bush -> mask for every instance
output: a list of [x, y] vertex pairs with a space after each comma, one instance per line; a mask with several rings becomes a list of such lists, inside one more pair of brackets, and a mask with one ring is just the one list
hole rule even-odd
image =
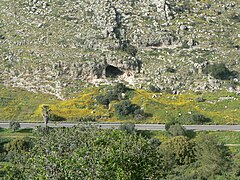
[[176, 136], [186, 136], [186, 131], [184, 127], [178, 124], [173, 124], [175, 125], [171, 125], [168, 130], [168, 132], [171, 136], [175, 137]]
[[101, 117], [91, 116], [87, 116], [85, 117], [81, 117], [77, 120], [80, 122], [95, 122]]
[[156, 146], [157, 146], [161, 145], [161, 141], [157, 138], [151, 138], [149, 141], [150, 144]]
[[122, 44], [122, 50], [134, 57], [135, 57], [138, 51], [136, 47], [132, 45], [131, 45], [129, 41], [124, 41]]
[[96, 97], [96, 99], [99, 104], [106, 105], [106, 106], [109, 105], [110, 101], [108, 97], [109, 96], [102, 95], [100, 95]]
[[112, 89], [108, 91], [107, 96], [110, 101], [115, 100], [119, 100], [123, 99], [122, 94], [125, 93], [130, 90], [128, 87], [127, 87], [122, 83], [118, 83], [117, 85], [113, 86], [113, 88]]
[[20, 123], [15, 121], [11, 121], [10, 124], [10, 129], [14, 130], [12, 131], [14, 132], [20, 128]]
[[126, 131], [126, 132], [131, 134], [135, 132], [135, 124], [129, 123], [127, 124], [121, 124], [119, 127], [120, 130], [125, 131]]
[[146, 119], [147, 116], [151, 116], [149, 114], [145, 113], [144, 112], [141, 108], [140, 110], [140, 108], [138, 105], [136, 110], [135, 108], [134, 115], [134, 119], [137, 120], [142, 120]]
[[192, 122], [194, 124], [203, 124], [211, 121], [211, 119], [204, 116], [205, 115], [199, 114], [194, 114], [189, 118], [190, 122]]
[[14, 151], [15, 152], [27, 151], [28, 150], [32, 147], [32, 144], [29, 138], [23, 138], [21, 139], [16, 139], [4, 145], [4, 147], [5, 151], [10, 152]]
[[126, 87], [123, 83], [118, 83], [118, 84], [114, 86], [105, 93], [105, 94], [97, 96], [96, 99], [98, 103], [106, 106], [109, 106], [110, 102], [114, 100], [119, 100], [123, 99], [122, 94], [127, 92], [129, 89], [130, 91], [130, 89]]
[[138, 114], [134, 115], [134, 119], [137, 120], [141, 121], [139, 120], [145, 120], [146, 118], [145, 113], [143, 114]]
[[172, 120], [168, 122], [165, 124], [165, 130], [168, 131], [170, 127], [171, 126], [177, 124], [177, 121], [176, 120]]
[[122, 101], [118, 104], [115, 105], [115, 107], [117, 114], [121, 115], [122, 116], [133, 115], [135, 119], [140, 120], [142, 120], [146, 118], [147, 114], [145, 114], [143, 110], [140, 109], [140, 107], [134, 104], [132, 104], [129, 100], [125, 100], [123, 101]]
[[49, 120], [52, 121], [66, 121], [66, 118], [62, 117], [58, 115], [54, 114], [51, 113], [49, 116]]
[[130, 114], [133, 114], [134, 112], [137, 108], [137, 106], [133, 104], [128, 100], [123, 100], [125, 101], [122, 101], [118, 104], [115, 105], [115, 108], [118, 114], [124, 116], [126, 116]]
[[128, 91], [129, 90], [131, 90], [122, 83], [119, 83], [113, 87], [113, 91], [117, 92], [118, 93], [124, 93]]
[[233, 71], [231, 71], [226, 67], [224, 63], [219, 63], [221, 64], [208, 64], [205, 69], [204, 71], [206, 74], [210, 74], [212, 76], [217, 79], [224, 80], [228, 80], [237, 76], [237, 73]]

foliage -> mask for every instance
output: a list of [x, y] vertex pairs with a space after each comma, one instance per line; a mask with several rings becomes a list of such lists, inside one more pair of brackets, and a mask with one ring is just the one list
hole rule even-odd
[[168, 130], [168, 132], [171, 136], [175, 137], [173, 136], [185, 136], [186, 135], [186, 131], [184, 127], [178, 124], [174, 124], [170, 126]]
[[12, 151], [17, 152], [26, 151], [30, 149], [32, 145], [31, 140], [28, 138], [23, 138], [19, 139], [16, 139], [4, 145], [4, 147], [5, 151], [10, 152], [14, 152]]
[[201, 125], [206, 123], [210, 123], [211, 121], [211, 119], [199, 113], [194, 113], [187, 116], [184, 116], [176, 118], [176, 120], [175, 121], [182, 124], [188, 124], [197, 125]]
[[119, 130], [125, 131], [129, 133], [134, 133], [135, 131], [135, 124], [128, 123], [126, 124], [121, 124], [119, 128]]
[[161, 147], [163, 155], [163, 159], [165, 166], [166, 167], [171, 168], [176, 165], [180, 165], [189, 164], [195, 160], [195, 143], [187, 139], [186, 137], [182, 136], [177, 136], [172, 138], [168, 141], [166, 141], [161, 144]]
[[124, 41], [122, 44], [122, 50], [134, 57], [136, 56], [138, 51], [136, 47], [132, 45], [131, 45], [129, 41]]
[[[6, 179], [34, 179], [38, 178], [47, 179], [135, 179], [174, 179], [178, 180], [183, 179], [239, 179], [239, 163], [238, 157], [234, 157], [229, 154], [229, 149], [217, 140], [215, 135], [219, 134], [222, 138], [228, 136], [228, 143], [239, 143], [239, 132], [213, 132], [205, 133], [197, 132], [198, 136], [191, 140], [182, 136], [177, 136], [172, 138], [166, 137], [162, 139], [159, 135], [163, 135], [167, 132], [159, 131], [140, 131], [134, 132], [132, 124], [123, 124], [123, 130], [119, 130], [109, 129], [105, 130], [86, 124], [83, 126], [77, 126], [73, 128], [39, 128], [33, 135], [32, 142], [36, 145], [32, 148], [18, 151], [22, 146], [12, 146], [14, 151], [8, 152], [8, 159], [11, 163], [2, 169], [2, 176], [7, 172]], [[128, 129], [133, 130], [129, 133]], [[232, 138], [236, 140], [231, 141]]]
[[126, 116], [134, 113], [134, 112], [137, 108], [137, 106], [132, 104], [131, 101], [127, 100], [123, 100], [125, 101], [122, 101], [119, 103], [115, 105], [116, 112], [120, 115], [122, 116]]
[[237, 75], [237, 73], [229, 70], [225, 65], [224, 63], [221, 63], [217, 64], [208, 64], [205, 69], [204, 72], [207, 74], [209, 74], [213, 76], [214, 78], [223, 80], [227, 80], [233, 78]]
[[108, 106], [110, 102], [109, 99], [109, 97], [105, 95], [100, 95], [96, 96], [96, 99], [98, 103], [103, 105]]
[[170, 120], [172, 121], [167, 122], [165, 125], [165, 130], [168, 131], [172, 125], [174, 125], [178, 123], [177, 120], [173, 119]]
[[115, 109], [118, 115], [123, 116], [133, 115], [136, 120], [141, 120], [145, 119], [148, 115], [145, 113], [144, 112], [140, 107], [136, 105], [131, 103], [132, 102], [128, 100], [124, 100], [119, 103], [115, 105]]
[[14, 132], [20, 128], [21, 127], [19, 122], [13, 121], [12, 120], [9, 124], [10, 126], [10, 130], [11, 128], [13, 132]]
[[212, 119], [208, 118], [201, 114], [196, 114], [198, 113], [194, 114], [189, 118], [190, 123], [191, 121], [193, 125], [194, 124], [202, 124], [210, 122], [211, 120]]
[[104, 94], [98, 95], [96, 98], [97, 102], [100, 104], [104, 105], [108, 107], [108, 105], [109, 105], [111, 101], [118, 100], [122, 100], [123, 98], [123, 94], [130, 90], [130, 89], [126, 87], [123, 83], [119, 83], [114, 86], [109, 88], [107, 92]]
[[134, 133], [130, 134], [124, 131], [114, 130], [101, 130], [91, 127], [77, 127], [73, 128], [60, 128], [51, 130], [43, 136], [41, 132], [34, 141], [35, 145], [33, 149], [31, 149], [29, 153], [22, 155], [23, 160], [21, 165], [18, 158], [14, 161], [18, 166], [13, 166], [12, 171], [8, 171], [8, 177], [35, 179], [35, 177], [40, 177], [43, 179], [91, 179], [145, 179], [147, 178], [154, 179], [162, 177], [161, 158], [158, 152], [158, 146], [153, 146], [146, 140], [141, 137], [139, 137]]
[[229, 162], [229, 158], [230, 154], [228, 148], [223, 144], [218, 142], [218, 141], [215, 137], [205, 134], [201, 134], [196, 140], [197, 144], [196, 149], [196, 157], [198, 162], [199, 167], [197, 169], [197, 173], [205, 179], [209, 179], [208, 178], [218, 174], [223, 174], [228, 169], [230, 165]]
[[66, 121], [66, 118], [60, 116], [52, 113], [49, 115], [49, 121]]

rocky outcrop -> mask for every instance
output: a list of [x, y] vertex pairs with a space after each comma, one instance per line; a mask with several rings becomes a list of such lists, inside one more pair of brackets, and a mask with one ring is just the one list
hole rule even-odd
[[[148, 88], [151, 83], [161, 90], [182, 91], [189, 89], [194, 90], [212, 90], [228, 87], [231, 82], [211, 79], [208, 75], [203, 72], [207, 63], [225, 63], [232, 71], [240, 72], [239, 61], [239, 20], [238, 2], [227, 0], [226, 2], [210, 1], [152, 0], [132, 0], [126, 1], [118, 0], [114, 1], [106, 0], [85, 0], [67, 1], [57, 0], [53, 1], [43, 0], [10, 0], [0, 2], [1, 6], [0, 35], [0, 79], [5, 85], [21, 87], [33, 91], [40, 91], [61, 96], [66, 91], [79, 91], [79, 82], [84, 84], [93, 83], [97, 85], [103, 83], [109, 84], [120, 81], [136, 86]], [[239, 77], [235, 77], [234, 86], [238, 86]]]

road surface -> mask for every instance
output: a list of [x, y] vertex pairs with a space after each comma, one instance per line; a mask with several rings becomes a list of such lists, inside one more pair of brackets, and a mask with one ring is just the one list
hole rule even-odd
[[[187, 130], [206, 131], [240, 131], [240, 125], [184, 125], [184, 126]], [[138, 130], [165, 130], [165, 125], [163, 124], [135, 124], [135, 128]], [[92, 123], [95, 124], [101, 128], [105, 129], [110, 128], [117, 128], [122, 124], [120, 123]], [[52, 123], [48, 123], [48, 126], [53, 127], [71, 127], [78, 124], [79, 123], [60, 123], [56, 124]], [[23, 128], [33, 128], [39, 126], [45, 126], [45, 124], [43, 123], [20, 123], [22, 129]], [[9, 123], [0, 123], [0, 127], [3, 128], [9, 128]]]

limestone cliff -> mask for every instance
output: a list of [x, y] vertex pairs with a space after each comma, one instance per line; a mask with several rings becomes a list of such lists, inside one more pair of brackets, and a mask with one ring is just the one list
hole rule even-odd
[[[240, 70], [239, 57], [240, 36], [239, 31], [240, 25], [239, 2], [235, 0], [210, 0], [206, 1], [200, 0], [128, 0], [74, 0], [2, 0], [0, 12], [0, 71], [0, 79], [5, 85], [21, 87], [33, 91], [39, 91], [56, 95], [62, 98], [64, 94], [78, 91], [87, 84], [108, 84], [118, 81], [122, 81], [133, 86], [148, 88], [150, 84], [161, 91], [167, 90], [175, 93], [190, 89], [195, 91], [202, 90], [212, 90], [224, 88], [234, 91], [239, 91], [239, 74]], [[206, 73], [207, 65], [224, 63], [232, 76], [224, 79], [214, 77], [211, 73]]]

